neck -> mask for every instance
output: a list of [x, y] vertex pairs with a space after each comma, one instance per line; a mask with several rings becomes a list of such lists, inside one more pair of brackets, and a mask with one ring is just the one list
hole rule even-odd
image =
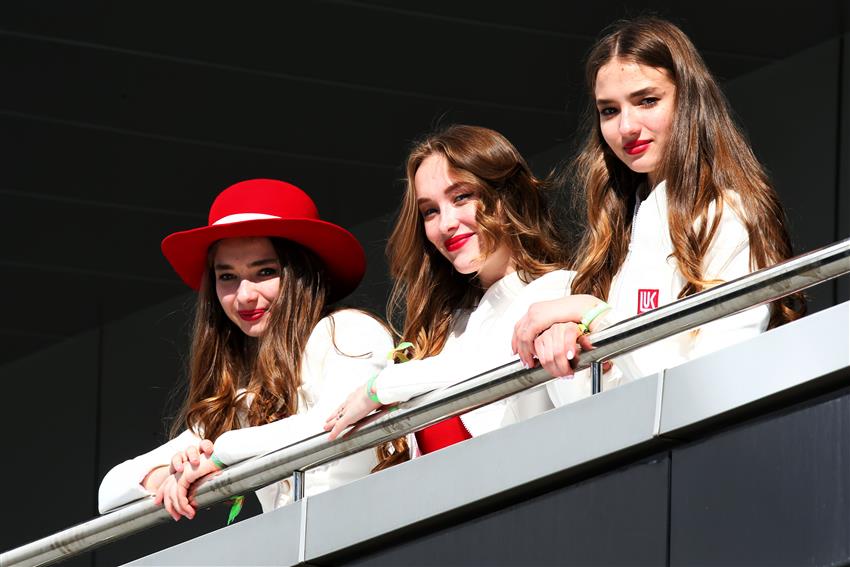
[[511, 259], [505, 264], [504, 268], [489, 273], [485, 270], [483, 270], [477, 274], [477, 278], [481, 286], [485, 291], [491, 287], [492, 285], [506, 276], [516, 271], [516, 266], [514, 261]]

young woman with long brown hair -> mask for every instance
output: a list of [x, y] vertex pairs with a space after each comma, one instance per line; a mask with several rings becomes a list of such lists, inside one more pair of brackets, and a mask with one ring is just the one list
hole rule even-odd
[[[284, 446], [322, 431], [325, 415], [340, 403], [353, 386], [382, 368], [393, 343], [384, 325], [363, 311], [331, 308], [330, 303], [345, 296], [357, 286], [365, 269], [365, 256], [359, 243], [348, 231], [320, 219], [312, 200], [297, 187], [278, 180], [256, 179], [240, 182], [222, 191], [211, 207], [208, 226], [172, 234], [163, 240], [162, 251], [182, 280], [198, 292], [190, 360], [188, 394], [179, 418], [174, 423], [172, 440], [150, 452], [116, 466], [103, 479], [98, 496], [101, 512], [155, 493], [155, 502], [163, 503], [175, 520], [196, 514], [188, 492], [194, 481], [223, 467]], [[367, 474], [375, 464], [374, 452], [368, 451], [307, 472], [306, 493], [317, 492]], [[283, 481], [256, 491], [264, 512], [290, 501], [290, 481]]]
[[[674, 24], [654, 17], [616, 23], [592, 48], [585, 67], [591, 101], [584, 144], [572, 166], [577, 208], [584, 213], [584, 235], [574, 250], [576, 275], [570, 297], [535, 305], [516, 325], [512, 346], [526, 364], [541, 363], [552, 375], [569, 375], [579, 349], [577, 339], [589, 330], [630, 317], [791, 257], [792, 252], [784, 212], [764, 170], [732, 118], [728, 103], [690, 39]], [[667, 339], [617, 359], [610, 380], [623, 375], [635, 379], [755, 335], [771, 327], [798, 317], [804, 307], [799, 296], [733, 316]], [[589, 394], [589, 378], [555, 382], [549, 387], [556, 404]]]
[[[482, 127], [454, 125], [428, 136], [414, 146], [407, 160], [407, 187], [387, 250], [394, 286], [389, 304], [390, 319], [399, 314], [403, 320], [400, 336], [414, 345], [412, 361], [390, 366], [353, 391], [349, 398], [329, 417], [325, 428], [331, 431], [331, 437], [380, 406], [405, 400], [426, 391], [459, 381], [514, 359], [509, 343], [514, 324], [533, 302], [560, 297], [567, 293], [573, 273], [562, 269], [566, 262], [565, 247], [553, 220], [549, 184], [536, 178], [516, 148], [499, 133]], [[420, 452], [428, 452], [551, 407], [544, 391], [539, 390], [467, 413], [416, 434]]]

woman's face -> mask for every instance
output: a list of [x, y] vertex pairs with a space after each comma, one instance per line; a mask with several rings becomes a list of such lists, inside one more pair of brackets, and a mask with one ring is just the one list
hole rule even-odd
[[269, 309], [279, 292], [281, 266], [276, 252], [270, 240], [264, 237], [226, 238], [217, 243], [213, 259], [217, 298], [228, 318], [248, 336], [257, 337], [264, 333], [269, 317]]
[[509, 249], [504, 243], [486, 257], [482, 258], [476, 215], [479, 199], [477, 188], [454, 178], [443, 155], [435, 153], [426, 158], [417, 169], [414, 179], [417, 203], [423, 221], [426, 237], [460, 274], [468, 274], [477, 272], [479, 280], [485, 288], [515, 270]]
[[665, 71], [615, 57], [599, 70], [596, 77], [595, 96], [602, 136], [615, 155], [633, 171], [647, 174], [651, 186], [656, 184], [655, 173], [660, 163], [669, 139], [674, 114], [676, 88]]

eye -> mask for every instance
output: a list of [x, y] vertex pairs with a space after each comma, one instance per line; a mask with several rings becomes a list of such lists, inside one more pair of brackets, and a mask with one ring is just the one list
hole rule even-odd
[[648, 97], [641, 99], [640, 104], [643, 106], [650, 107], [656, 104], [660, 99], [657, 97]]
[[427, 219], [432, 216], [438, 212], [436, 208], [426, 208], [420, 210], [420, 213], [423, 219]]
[[474, 197], [474, 194], [470, 192], [466, 192], [468, 193], [463, 193], [455, 195], [453, 198], [453, 202], [457, 204], [457, 203], [461, 203], [466, 201]]
[[217, 279], [220, 281], [231, 281], [235, 279], [237, 277], [232, 273], [224, 272], [217, 274]]
[[269, 267], [264, 267], [259, 272], [260, 277], [271, 277], [279, 275], [279, 271], [277, 268]]
[[617, 109], [613, 107], [604, 107], [599, 109], [599, 113], [602, 118], [606, 118], [614, 115], [617, 113]]

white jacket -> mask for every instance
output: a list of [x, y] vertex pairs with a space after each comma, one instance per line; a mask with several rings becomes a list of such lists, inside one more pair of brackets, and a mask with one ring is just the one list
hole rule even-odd
[[[233, 430], [223, 434], [215, 441], [214, 452], [216, 457], [227, 465], [271, 452], [323, 431], [324, 420], [344, 401], [349, 393], [387, 365], [387, 354], [393, 347], [391, 337], [379, 322], [362, 312], [348, 309], [336, 312], [320, 321], [311, 334], [302, 360], [302, 384], [298, 391], [298, 413], [270, 424]], [[188, 430], [154, 450], [118, 465], [109, 471], [101, 483], [99, 491], [99, 509], [102, 514], [119, 506], [150, 495], [140, 484], [149, 471], [160, 466], [167, 466], [175, 453], [192, 445], [197, 446], [201, 438], [192, 431]], [[366, 475], [376, 464], [375, 450], [370, 450], [309, 470], [305, 476], [305, 495], [314, 494]], [[257, 494], [264, 512], [284, 505], [290, 501], [290, 481], [285, 480], [258, 490]]]
[[[646, 310], [673, 302], [686, 283], [672, 255], [673, 249], [668, 222], [666, 184], [662, 181], [637, 208], [627, 257], [613, 280], [607, 301], [613, 308], [604, 318], [611, 324], [635, 316]], [[659, 341], [615, 359], [614, 368], [603, 376], [603, 390], [646, 376], [758, 335], [766, 329], [770, 318], [770, 308], [763, 305]], [[738, 195], [730, 190], [724, 193], [724, 203], [721, 221], [713, 241], [704, 258], [704, 279], [725, 282], [751, 273], [748, 231], [739, 217], [741, 213]], [[555, 380], [547, 384], [553, 403], [560, 406], [591, 394], [590, 371], [583, 371], [570, 380]], [[713, 203], [709, 210], [709, 216], [713, 216], [715, 209]]]
[[[511, 352], [511, 340], [515, 324], [527, 311], [531, 304], [567, 296], [575, 272], [558, 270], [546, 274], [528, 284], [524, 283], [517, 273], [509, 274], [489, 287], [474, 310], [458, 311], [442, 352], [432, 357], [389, 366], [381, 372], [375, 382], [375, 390], [380, 401], [385, 404], [400, 402], [434, 389], [451, 385], [519, 358]], [[494, 403], [462, 415], [461, 419], [471, 435], [477, 436], [552, 408], [544, 388], [536, 388], [505, 400]]]

